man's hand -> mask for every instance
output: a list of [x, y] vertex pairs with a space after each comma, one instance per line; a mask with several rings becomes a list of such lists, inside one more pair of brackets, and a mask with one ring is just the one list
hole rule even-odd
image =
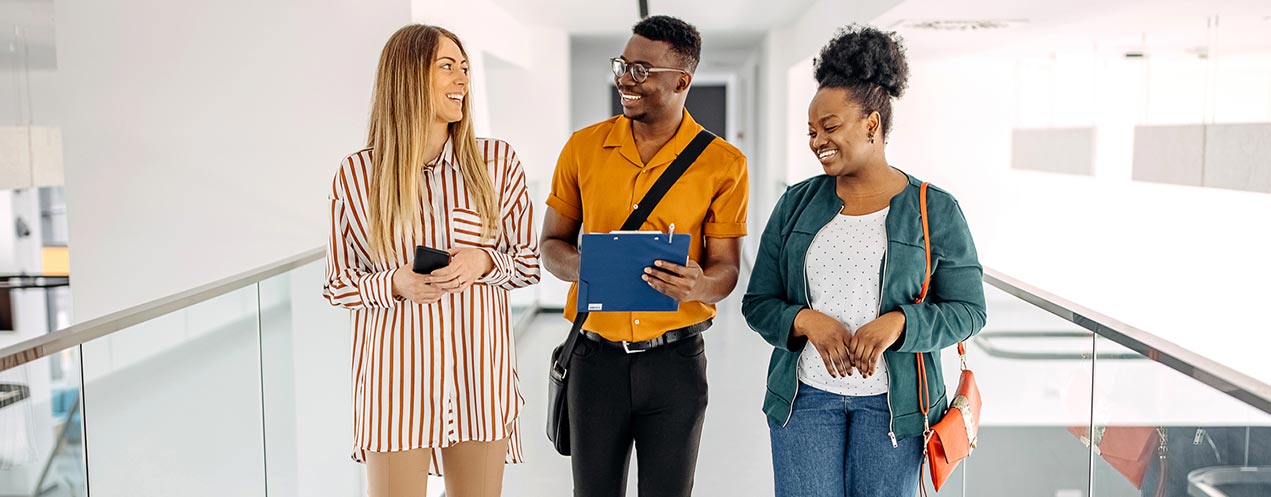
[[698, 283], [703, 280], [704, 272], [702, 268], [697, 262], [689, 259], [687, 267], [664, 261], [655, 261], [655, 267], [646, 268], [643, 278], [654, 289], [681, 302], [695, 301], [700, 300], [698, 292]]

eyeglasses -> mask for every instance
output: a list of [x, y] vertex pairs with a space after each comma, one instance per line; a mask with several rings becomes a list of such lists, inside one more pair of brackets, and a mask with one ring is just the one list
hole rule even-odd
[[649, 73], [664, 72], [677, 72], [686, 74], [690, 74], [687, 70], [671, 68], [661, 68], [651, 67], [641, 63], [629, 63], [619, 57], [611, 59], [611, 68], [615, 78], [621, 78], [624, 73], [629, 73], [632, 79], [637, 83], [641, 83], [648, 79]]

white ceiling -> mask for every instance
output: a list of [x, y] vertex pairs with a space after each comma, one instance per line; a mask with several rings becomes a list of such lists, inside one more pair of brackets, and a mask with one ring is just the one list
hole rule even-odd
[[[896, 28], [905, 39], [911, 55], [940, 56], [970, 51], [1043, 52], [1067, 49], [1098, 49], [1102, 50], [1189, 53], [1212, 46], [1217, 53], [1271, 50], [1271, 0], [1069, 0], [1062, 2], [1003, 0], [907, 0], [874, 21], [878, 26]], [[897, 28], [904, 20], [952, 20], [985, 19], [1023, 19], [1029, 22], [1006, 29], [982, 31], [935, 31]], [[1211, 30], [1207, 24], [1211, 16], [1218, 16], [1217, 28]]]
[[[1212, 45], [1218, 54], [1271, 50], [1271, 0], [1067, 0], [1062, 2], [1038, 0], [906, 0], [872, 22], [882, 27], [891, 27], [904, 20], [1027, 19], [1026, 24], [1008, 29], [970, 32], [944, 32], [897, 28], [905, 38], [912, 56], [938, 56], [975, 51], [1045, 52], [1068, 48], [1189, 52]], [[817, 0], [648, 0], [651, 13], [677, 16], [696, 25], [703, 32], [704, 58], [723, 65], [732, 65], [759, 42], [769, 30], [790, 25]], [[576, 37], [625, 40], [631, 27], [638, 19], [638, 0], [492, 0], [513, 15], [530, 23], [560, 27]], [[53, 69], [56, 64], [52, 0], [0, 0], [0, 68], [11, 67], [23, 61], [32, 69]], [[1207, 28], [1207, 17], [1217, 15], [1220, 20], [1216, 29]], [[15, 35], [15, 26], [21, 26], [22, 42]]]
[[[936, 57], [983, 51], [1042, 55], [1068, 49], [1084, 50], [1141, 51], [1152, 53], [1194, 54], [1207, 49], [1219, 55], [1252, 51], [1271, 51], [1271, 0], [905, 0], [870, 23], [886, 28], [898, 29], [905, 38], [911, 57]], [[650, 13], [673, 15], [695, 24], [703, 33], [704, 60], [714, 60], [721, 65], [735, 64], [731, 56], [751, 51], [771, 29], [789, 26], [811, 7], [817, 0], [649, 0]], [[638, 17], [638, 0], [492, 0], [513, 15], [532, 23], [562, 28], [578, 39], [625, 40]], [[899, 28], [902, 21], [953, 20], [978, 20], [982, 19], [1027, 20], [1021, 25], [1005, 29], [981, 31], [936, 31]], [[1219, 16], [1216, 29], [1207, 26], [1210, 16]]]
[[[695, 25], [705, 36], [723, 33], [741, 33], [760, 34], [792, 22], [816, 0], [648, 0], [650, 14], [675, 16]], [[631, 32], [630, 28], [639, 20], [639, 0], [492, 0], [516, 17], [537, 24], [559, 27], [574, 35], [617, 35]]]

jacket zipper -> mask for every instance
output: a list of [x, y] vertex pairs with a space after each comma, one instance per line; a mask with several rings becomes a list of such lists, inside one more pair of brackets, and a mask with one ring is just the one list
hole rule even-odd
[[[815, 241], [828, 225], [832, 223], [835, 218], [833, 216], [829, 221], [823, 224], [816, 233], [804, 254], [803, 261], [803, 279], [805, 294], [805, 302], [809, 310], [815, 310], [810, 301], [810, 287], [808, 281], [808, 272], [807, 263], [808, 253]], [[789, 422], [793, 413], [793, 405], [799, 390], [799, 383], [797, 379], [798, 371], [798, 367], [796, 362], [796, 382], [795, 391], [790, 403], [789, 413], [786, 420], [783, 424], [783, 429]], [[843, 206], [840, 199], [840, 205], [838, 209], [835, 213], [836, 217], [842, 210]]]
[[[885, 250], [882, 269], [880, 277], [880, 289], [877, 310], [877, 314], [881, 315], [881, 307], [884, 295], [886, 273], [889, 250]], [[894, 413], [890, 391], [887, 400], [889, 415], [889, 430], [888, 435], [894, 449], [898, 447], [898, 441], [894, 432]], [[803, 262], [803, 281], [805, 289], [805, 302], [809, 308], [814, 310], [810, 300], [807, 265], [807, 251], [805, 251]], [[787, 426], [793, 414], [793, 405], [798, 394], [799, 386], [796, 378], [796, 385], [794, 394], [791, 400], [789, 412], [785, 421], [782, 426]], [[808, 252], [816, 239], [830, 222], [827, 222], [818, 230], [809, 246]], [[885, 243], [889, 243], [890, 237], [884, 220]], [[885, 356], [883, 356], [884, 368], [888, 368], [888, 363]], [[838, 212], [842, 211], [843, 206], [840, 200]], [[888, 369], [890, 385], [890, 370]]]
[[[889, 413], [889, 430], [888, 435], [894, 449], [898, 448], [898, 442], [894, 432], [894, 415], [892, 403], [892, 396], [890, 393], [890, 386], [893, 381], [888, 365], [885, 353], [882, 356], [884, 364], [884, 368], [887, 369], [889, 376], [889, 392], [887, 396], [887, 401]], [[881, 308], [884, 296], [885, 282], [889, 252], [889, 246], [884, 251], [884, 257], [880, 277], [877, 315], [881, 318]], [[886, 220], [884, 220], [885, 243], [889, 245], [890, 239], [886, 224]]]
[[[807, 244], [807, 248], [803, 250], [803, 303], [807, 304], [808, 309], [817, 310], [812, 305], [812, 294], [807, 282], [807, 253], [812, 251], [812, 245], [816, 243], [816, 239], [821, 236], [821, 232], [835, 220], [835, 217], [830, 217], [830, 220], [821, 225], [821, 228], [816, 230], [816, 234], [812, 236], [812, 242]], [[785, 422], [781, 424], [783, 428], [788, 425], [794, 415], [794, 399], [798, 399], [798, 364], [794, 365], [794, 394], [791, 400], [791, 409], [789, 409], [789, 414], [785, 414]], [[843, 212], [843, 200], [839, 200], [839, 209], [834, 211], [834, 216], [838, 216], [839, 212]]]

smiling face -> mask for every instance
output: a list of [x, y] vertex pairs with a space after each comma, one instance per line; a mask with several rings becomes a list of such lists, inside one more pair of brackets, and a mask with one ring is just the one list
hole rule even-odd
[[[637, 83], [628, 71], [615, 78], [615, 84], [620, 96], [624, 115], [633, 121], [648, 122], [671, 117], [678, 118], [682, 113], [687, 92], [693, 76], [680, 72], [651, 72], [645, 81]], [[639, 63], [654, 68], [665, 68], [684, 69], [682, 60], [673, 53], [671, 43], [651, 40], [638, 35], [632, 35], [623, 52], [621, 58], [629, 64]]]
[[468, 61], [456, 43], [448, 37], [442, 36], [439, 41], [438, 47], [431, 70], [430, 85], [430, 98], [434, 111], [434, 121], [442, 126], [461, 121], [464, 116], [464, 102], [467, 96], [469, 79], [468, 72]]
[[[840, 176], [855, 173], [865, 166], [871, 155], [875, 153], [882, 141], [879, 115], [875, 112], [863, 115], [859, 105], [853, 101], [849, 90], [838, 88], [821, 88], [815, 95], [809, 107], [809, 146], [827, 175]], [[875, 143], [868, 141], [872, 133]]]

